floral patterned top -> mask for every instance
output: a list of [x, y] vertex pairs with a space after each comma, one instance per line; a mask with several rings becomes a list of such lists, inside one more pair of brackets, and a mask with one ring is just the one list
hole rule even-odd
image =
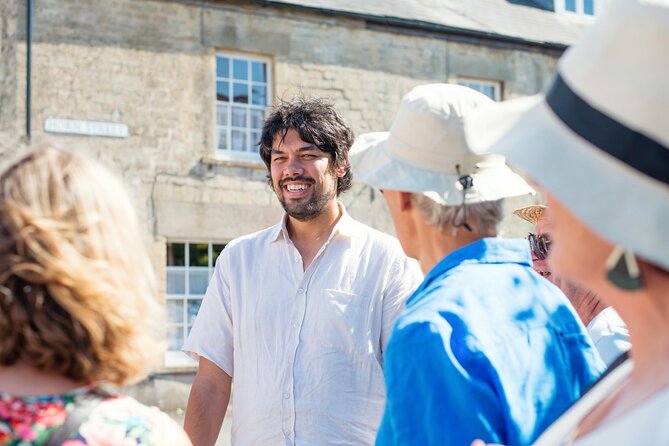
[[[172, 445], [176, 446], [191, 445], [185, 433], [178, 424], [157, 408], [146, 406], [127, 396], [111, 396], [100, 403], [80, 426], [76, 435], [64, 442], [62, 446], [101, 446]], [[30, 397], [16, 397], [0, 391], [0, 446], [41, 446], [65, 421], [69, 413], [73, 411], [80, 396], [91, 390], [90, 388], [80, 388], [61, 395]]]

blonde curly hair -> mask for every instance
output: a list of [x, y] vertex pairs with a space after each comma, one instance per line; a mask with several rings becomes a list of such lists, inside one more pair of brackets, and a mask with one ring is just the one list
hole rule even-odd
[[90, 383], [105, 381], [121, 385], [139, 379], [161, 354], [160, 335], [163, 308], [157, 301], [155, 276], [142, 240], [134, 212], [121, 183], [103, 166], [83, 155], [51, 147], [29, 152], [9, 165], [0, 175], [0, 365], [7, 366], [22, 362], [40, 370], [59, 374], [70, 379]]

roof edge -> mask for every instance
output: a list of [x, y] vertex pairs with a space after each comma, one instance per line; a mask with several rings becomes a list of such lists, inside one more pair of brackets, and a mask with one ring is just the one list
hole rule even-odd
[[505, 43], [538, 49], [544, 49], [554, 52], [563, 52], [569, 45], [555, 42], [539, 41], [489, 32], [455, 27], [417, 20], [404, 19], [399, 17], [381, 16], [348, 11], [287, 3], [275, 0], [244, 0], [245, 2], [258, 5], [320, 13], [326, 15], [360, 19], [374, 25], [387, 26], [395, 31], [405, 29], [410, 33], [420, 31], [445, 35], [450, 35], [462, 38], [473, 38], [479, 41], [490, 41], [500, 43]]

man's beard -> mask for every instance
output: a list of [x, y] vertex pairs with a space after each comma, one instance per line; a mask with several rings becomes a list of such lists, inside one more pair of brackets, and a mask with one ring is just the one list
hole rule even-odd
[[[300, 178], [282, 179], [279, 183], [280, 192], [277, 196], [285, 212], [291, 217], [299, 221], [309, 221], [319, 216], [323, 211], [327, 204], [335, 195], [335, 189], [325, 190], [320, 195], [316, 189], [316, 185], [313, 179], [305, 177], [298, 177]], [[307, 202], [289, 204], [284, 200], [283, 195], [284, 191], [283, 187], [285, 182], [297, 180], [310, 183], [314, 192]]]

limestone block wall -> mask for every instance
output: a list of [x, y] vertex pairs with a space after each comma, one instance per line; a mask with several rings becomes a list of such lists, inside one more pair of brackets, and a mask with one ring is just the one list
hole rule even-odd
[[14, 152], [19, 132], [18, 126], [19, 122], [16, 118], [19, 92], [17, 85], [17, 71], [18, 23], [18, 3], [10, 1], [0, 1], [0, 161]]
[[[449, 41], [443, 38], [414, 36], [368, 29], [363, 21], [262, 7], [250, 7], [241, 2], [198, 3], [162, 1], [102, 1], [41, 0], [35, 10], [33, 30], [33, 144], [48, 139], [62, 145], [87, 151], [120, 172], [128, 180], [142, 221], [147, 222], [147, 232], [156, 239], [187, 236], [226, 241], [247, 225], [230, 222], [229, 231], [207, 229], [206, 219], [226, 218], [214, 204], [272, 208], [274, 201], [260, 199], [260, 188], [231, 186], [238, 194], [219, 187], [220, 177], [236, 179], [237, 185], [262, 183], [262, 175], [248, 173], [254, 169], [232, 169], [208, 168], [201, 160], [214, 152], [214, 72], [216, 51], [230, 51], [268, 56], [273, 62], [273, 90], [276, 98], [288, 98], [299, 93], [329, 97], [358, 132], [387, 130], [403, 94], [419, 83], [456, 81], [459, 76], [478, 77], [502, 81], [505, 99], [538, 92], [550, 81], [555, 65], [555, 56], [513, 49], [503, 49]], [[25, 89], [25, 44], [3, 38], [3, 45], [3, 78], [2, 126], [20, 134], [26, 108], [19, 93]], [[124, 139], [47, 135], [42, 130], [43, 121], [50, 117], [128, 123], [131, 137]], [[384, 204], [375, 202], [379, 194], [353, 192], [342, 198], [354, 204], [351, 210], [361, 219], [388, 229], [377, 217]], [[2, 36], [11, 31], [23, 38], [22, 24], [16, 3], [6, 2], [2, 6], [10, 12], [3, 15]], [[276, 208], [273, 212], [233, 212], [239, 221], [245, 214], [264, 224], [277, 216]], [[216, 194], [183, 194], [200, 188], [220, 191]], [[364, 197], [372, 206], [355, 206]]]

